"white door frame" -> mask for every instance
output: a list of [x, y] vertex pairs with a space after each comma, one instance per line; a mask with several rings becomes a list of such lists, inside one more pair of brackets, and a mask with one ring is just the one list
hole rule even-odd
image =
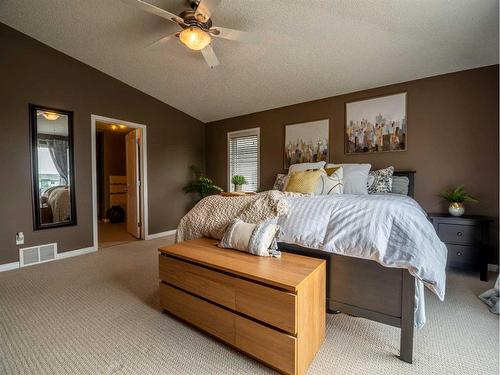
[[114, 123], [126, 125], [128, 127], [141, 129], [141, 134], [140, 161], [140, 175], [141, 187], [140, 191], [141, 209], [141, 239], [147, 239], [149, 234], [148, 229], [148, 203], [147, 164], [147, 129], [146, 125], [97, 115], [91, 114], [91, 147], [92, 169], [92, 193], [93, 239], [93, 246], [96, 251], [98, 248], [98, 221], [97, 198], [97, 181], [96, 158], [96, 122]]

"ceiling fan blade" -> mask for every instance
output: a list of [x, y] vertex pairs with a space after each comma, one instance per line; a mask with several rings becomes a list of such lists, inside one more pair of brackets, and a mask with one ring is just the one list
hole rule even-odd
[[180, 23], [183, 24], [184, 20], [180, 17], [174, 14], [153, 5], [141, 0], [121, 0], [126, 4], [134, 6], [149, 13], [154, 14], [165, 19], [169, 20], [178, 24]]
[[179, 32], [176, 32], [163, 37], [146, 46], [146, 48], [155, 48], [171, 40], [179, 35]]
[[254, 36], [250, 33], [234, 29], [226, 28], [215, 26], [209, 30], [210, 34], [216, 37], [230, 40], [245, 41], [253, 41], [255, 40]]
[[211, 43], [201, 50], [201, 52], [205, 60], [210, 67], [213, 68], [219, 65], [220, 63], [211, 45]]
[[201, 0], [197, 7], [195, 11], [195, 16], [198, 21], [202, 22], [206, 22], [211, 16], [221, 1], [222, 0]]

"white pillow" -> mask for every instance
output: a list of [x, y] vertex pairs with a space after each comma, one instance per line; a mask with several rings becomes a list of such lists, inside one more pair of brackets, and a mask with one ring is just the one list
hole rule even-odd
[[343, 183], [344, 181], [343, 190], [343, 194], [350, 194], [363, 195], [368, 194], [367, 186], [368, 176], [371, 168], [371, 164], [353, 164], [347, 163], [345, 164], [327, 164], [325, 168], [338, 167], [343, 166]]
[[343, 169], [344, 168], [340, 167], [333, 172], [330, 176], [325, 172], [321, 176], [320, 180], [319, 180], [314, 193], [316, 195], [324, 195], [343, 194]]
[[300, 172], [300, 171], [321, 169], [325, 167], [326, 162], [325, 161], [321, 161], [319, 162], [314, 162], [302, 163], [294, 164], [290, 165], [289, 169], [288, 174], [291, 174], [293, 172]]

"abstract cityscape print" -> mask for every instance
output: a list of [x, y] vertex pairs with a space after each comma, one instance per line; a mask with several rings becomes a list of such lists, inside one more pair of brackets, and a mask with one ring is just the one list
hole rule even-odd
[[397, 94], [349, 103], [346, 104], [346, 118], [345, 137], [346, 143], [345, 150], [346, 154], [386, 152], [391, 151], [406, 151], [407, 140], [406, 99], [406, 93]]
[[329, 135], [329, 119], [290, 125], [286, 125], [285, 130], [285, 153], [284, 157], [285, 163], [285, 169], [288, 169], [290, 165], [300, 163], [309, 162], [328, 161]]

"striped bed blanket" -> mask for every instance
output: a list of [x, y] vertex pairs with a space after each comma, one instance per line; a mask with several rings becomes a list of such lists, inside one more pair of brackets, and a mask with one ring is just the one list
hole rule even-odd
[[300, 246], [348, 256], [374, 260], [387, 267], [404, 268], [421, 281], [443, 301], [445, 293], [445, 270], [447, 254], [446, 246], [441, 242], [423, 210], [416, 201], [407, 196], [395, 194], [351, 195], [338, 195], [303, 197], [285, 197], [289, 207], [287, 214], [281, 216], [278, 221], [284, 234], [280, 242], [295, 244]]

